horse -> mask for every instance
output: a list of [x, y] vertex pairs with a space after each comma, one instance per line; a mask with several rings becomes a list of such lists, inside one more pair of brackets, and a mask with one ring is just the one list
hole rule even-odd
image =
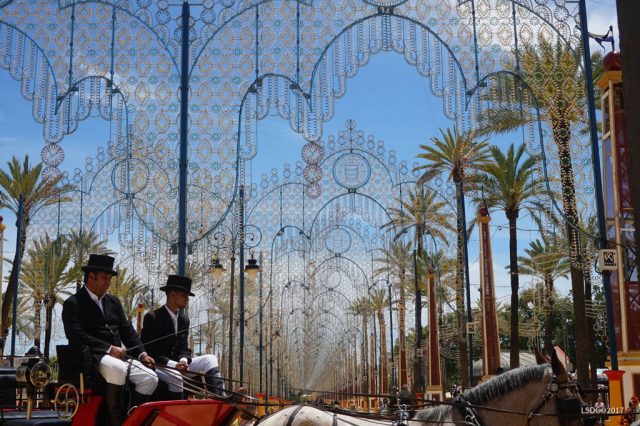
[[301, 405], [291, 406], [262, 419], [254, 424], [264, 426], [304, 426], [308, 425], [323, 426], [352, 425], [405, 425], [409, 426], [432, 425], [502, 425], [517, 426], [521, 425], [568, 426], [590, 424], [594, 419], [583, 418], [582, 414], [585, 404], [579, 386], [569, 378], [567, 371], [554, 352], [550, 360], [536, 353], [539, 364], [515, 369], [493, 378], [486, 382], [464, 392], [452, 402], [442, 403], [434, 402], [438, 407], [419, 410], [413, 419], [408, 421], [366, 417], [355, 413], [346, 414], [311, 406]]

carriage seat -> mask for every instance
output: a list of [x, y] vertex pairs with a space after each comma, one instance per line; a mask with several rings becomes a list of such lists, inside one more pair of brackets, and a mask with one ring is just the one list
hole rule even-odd
[[10, 408], [15, 407], [16, 403], [16, 389], [17, 385], [16, 378], [16, 368], [0, 368], [0, 409], [4, 407]]
[[79, 347], [68, 345], [56, 345], [59, 366], [58, 381], [59, 384], [71, 383], [79, 389], [81, 378], [83, 378], [85, 389], [89, 389], [91, 394], [103, 394], [106, 386], [106, 382], [93, 366], [92, 361], [91, 352], [88, 346]]

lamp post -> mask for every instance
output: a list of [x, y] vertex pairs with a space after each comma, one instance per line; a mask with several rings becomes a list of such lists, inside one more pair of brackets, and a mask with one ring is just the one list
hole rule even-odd
[[[241, 277], [240, 284], [240, 332], [239, 354], [240, 374], [240, 382], [242, 382], [244, 378], [244, 333], [245, 325], [244, 292], [244, 279], [245, 275], [248, 280], [252, 281], [256, 280], [258, 273], [261, 272], [260, 266], [251, 253], [251, 257], [242, 271], [240, 277]], [[260, 327], [262, 327], [261, 316], [262, 308], [260, 299]], [[240, 253], [244, 253], [242, 249]], [[260, 355], [262, 352], [260, 347], [260, 349]]]
[[[259, 282], [259, 342], [259, 392], [262, 393], [263, 391], [263, 275], [264, 274], [260, 273]], [[261, 251], [259, 258], [260, 258], [260, 264], [263, 264], [263, 256]]]
[[232, 229], [224, 225], [220, 225], [218, 229], [223, 229], [229, 232], [231, 241], [229, 246], [225, 246], [224, 243], [220, 244], [218, 243], [221, 237], [224, 242], [225, 234], [219, 230], [214, 234], [214, 239], [216, 243], [217, 252], [216, 257], [212, 262], [209, 271], [214, 279], [220, 279], [226, 270], [220, 262], [219, 254], [220, 248], [228, 248], [231, 253], [231, 267], [229, 293], [229, 333], [228, 366], [227, 377], [231, 383], [233, 379], [233, 331], [234, 321], [233, 317], [234, 309], [234, 291], [235, 269], [235, 249], [236, 241], [235, 234]]
[[[213, 279], [218, 280], [222, 278], [223, 274], [227, 271], [221, 261], [220, 250], [228, 250], [231, 255], [229, 301], [229, 350], [228, 371], [227, 376], [231, 381], [233, 373], [234, 310], [236, 250], [238, 251], [241, 266], [244, 260], [244, 248], [252, 249], [260, 243], [262, 236], [260, 231], [255, 225], [243, 225], [244, 208], [240, 207], [239, 222], [238, 228], [231, 228], [223, 224], [219, 225], [213, 236], [216, 253], [209, 266], [209, 272]], [[239, 269], [240, 286], [239, 293], [239, 332], [240, 336], [239, 345], [239, 379], [241, 383], [244, 377], [243, 371], [244, 363], [243, 347], [244, 343], [244, 286], [245, 272], [250, 280], [255, 278], [260, 270], [256, 260], [252, 256], [247, 265]], [[239, 204], [244, 205], [244, 190], [241, 186]]]
[[[242, 384], [244, 377], [244, 342], [245, 320], [244, 289], [245, 279], [245, 274], [248, 279], [252, 281], [256, 279], [257, 275], [261, 270], [251, 251], [251, 249], [257, 246], [260, 242], [262, 237], [260, 231], [257, 227], [250, 225], [244, 225], [244, 208], [241, 203], [240, 211], [240, 245], [239, 249], [240, 255], [240, 263], [244, 262], [244, 251], [245, 247], [250, 250], [251, 256], [246, 266], [240, 270], [240, 283], [239, 306], [240, 313], [239, 320], [239, 368], [240, 366], [239, 379]], [[241, 186], [241, 195], [244, 196], [244, 190]]]

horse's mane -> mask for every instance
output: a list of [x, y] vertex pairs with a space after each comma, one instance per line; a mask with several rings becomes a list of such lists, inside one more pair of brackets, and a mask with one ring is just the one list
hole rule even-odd
[[[508, 393], [533, 381], [541, 381], [550, 366], [548, 364], [540, 365], [528, 366], [515, 369], [495, 377], [488, 381], [464, 392], [463, 395], [471, 404], [477, 405], [481, 405], [493, 399]], [[416, 415], [416, 420], [443, 420], [450, 414], [452, 407], [449, 405], [442, 405], [436, 408], [421, 410]]]
[[541, 381], [545, 373], [550, 367], [546, 364], [541, 365], [535, 365], [518, 368], [497, 376], [486, 382], [462, 393], [466, 399], [473, 404], [480, 405], [505, 394], [515, 389], [525, 385], [533, 381]]

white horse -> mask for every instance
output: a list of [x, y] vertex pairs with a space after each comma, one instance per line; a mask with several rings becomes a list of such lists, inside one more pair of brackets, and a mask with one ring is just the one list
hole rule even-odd
[[298, 426], [377, 425], [391, 425], [406, 424], [410, 426], [429, 425], [505, 425], [514, 426], [523, 425], [566, 426], [583, 425], [582, 407], [584, 404], [577, 384], [570, 381], [565, 368], [554, 353], [549, 364], [524, 367], [507, 372], [463, 393], [454, 403], [447, 403], [435, 408], [420, 410], [413, 419], [406, 423], [385, 419], [373, 419], [354, 413], [350, 415], [336, 413], [316, 407], [300, 405], [292, 406], [264, 418], [255, 424], [262, 426]]

